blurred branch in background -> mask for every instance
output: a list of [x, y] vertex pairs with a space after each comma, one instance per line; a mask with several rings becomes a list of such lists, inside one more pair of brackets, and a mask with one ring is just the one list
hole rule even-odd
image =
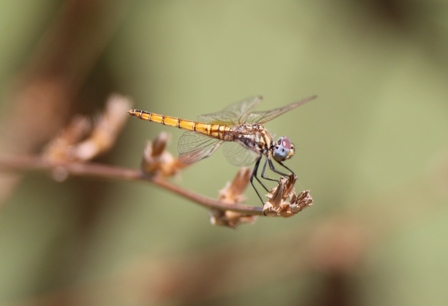
[[[17, 77], [15, 83], [15, 88], [11, 89], [5, 100], [9, 101], [7, 108], [3, 113], [0, 129], [0, 142], [1, 154], [24, 154], [36, 152], [39, 147], [50, 140], [61, 128], [69, 116], [73, 105], [76, 101], [80, 89], [123, 17], [125, 1], [112, 3], [104, 0], [72, 0], [64, 2], [59, 12], [49, 26], [29, 60]], [[0, 174], [0, 205], [3, 204], [19, 179], [18, 175], [6, 174]]]

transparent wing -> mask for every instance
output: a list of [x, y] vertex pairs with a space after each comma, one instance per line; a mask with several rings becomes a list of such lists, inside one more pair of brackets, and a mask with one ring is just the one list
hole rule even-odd
[[223, 151], [225, 156], [230, 163], [237, 166], [246, 166], [251, 164], [257, 160], [260, 155], [253, 151], [248, 149], [242, 145], [237, 142], [225, 142], [223, 147]]
[[188, 131], [184, 133], [179, 140], [178, 145], [179, 159], [182, 163], [186, 164], [190, 164], [196, 162], [209, 156], [219, 148], [223, 141], [218, 139], [213, 138], [200, 134]]
[[201, 115], [198, 117], [198, 121], [208, 123], [221, 124], [234, 125], [242, 123], [245, 123], [250, 113], [248, 113], [262, 101], [262, 96], [254, 96], [233, 104], [218, 112], [207, 114]]
[[267, 122], [289, 111], [310, 101], [316, 98], [318, 96], [311, 96], [304, 99], [285, 106], [271, 110], [266, 111], [254, 112], [250, 113], [247, 117], [247, 123], [257, 123], [262, 124]]

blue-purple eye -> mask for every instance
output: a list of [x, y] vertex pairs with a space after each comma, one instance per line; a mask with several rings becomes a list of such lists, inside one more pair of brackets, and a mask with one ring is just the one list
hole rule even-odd
[[287, 137], [280, 137], [280, 138], [277, 142], [274, 147], [273, 158], [277, 161], [283, 161], [290, 158], [294, 153], [294, 147], [290, 141]]

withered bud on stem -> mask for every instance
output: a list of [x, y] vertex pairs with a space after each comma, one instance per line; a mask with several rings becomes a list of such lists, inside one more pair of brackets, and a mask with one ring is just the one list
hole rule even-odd
[[95, 123], [92, 131], [90, 137], [83, 141], [73, 148], [73, 154], [77, 160], [90, 160], [102, 153], [108, 151], [114, 144], [119, 133], [122, 129], [128, 117], [126, 114], [126, 110], [130, 108], [132, 104], [128, 98], [120, 95], [114, 94], [108, 100], [106, 104], [106, 108], [103, 114], [99, 116]]
[[[251, 171], [249, 168], [244, 167], [239, 170], [232, 183], [228, 182], [224, 188], [219, 193], [219, 200], [225, 203], [237, 205], [246, 199], [243, 193], [249, 182]], [[235, 228], [239, 225], [247, 223], [254, 223], [257, 217], [253, 215], [242, 214], [242, 213], [226, 210], [210, 209], [210, 220], [213, 225], [227, 226], [228, 227]]]
[[263, 213], [267, 216], [272, 216], [291, 217], [305, 208], [312, 205], [313, 200], [310, 194], [309, 190], [302, 191], [297, 195], [294, 189], [294, 185], [297, 179], [297, 177], [292, 174], [288, 177], [282, 177], [280, 180], [279, 185], [274, 188], [269, 192], [268, 197], [269, 200], [264, 204], [263, 209]]
[[43, 152], [43, 157], [49, 160], [57, 162], [64, 161], [85, 161], [90, 160], [102, 153], [108, 151], [113, 145], [127, 118], [126, 111], [132, 104], [128, 98], [115, 94], [110, 97], [106, 104], [106, 108], [103, 114], [99, 115], [98, 119], [94, 122], [83, 116], [76, 116], [67, 127], [56, 136], [46, 147]]
[[166, 132], [161, 132], [155, 139], [153, 142], [148, 141], [146, 145], [143, 153], [141, 165], [141, 169], [146, 173], [152, 175], [159, 174], [165, 177], [173, 176], [179, 173], [181, 169], [188, 165], [183, 164], [169, 152], [165, 150], [166, 147], [169, 141], [169, 136]]
[[43, 150], [42, 156], [48, 160], [55, 161], [72, 161], [76, 160], [73, 151], [74, 146], [80, 142], [87, 137], [92, 128], [92, 123], [90, 119], [84, 116], [78, 115], [71, 120], [68, 126], [58, 133], [58, 135], [49, 142]]

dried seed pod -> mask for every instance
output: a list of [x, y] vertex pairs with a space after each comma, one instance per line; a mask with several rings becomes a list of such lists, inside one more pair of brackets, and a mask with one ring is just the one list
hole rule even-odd
[[309, 190], [302, 191], [297, 195], [294, 189], [294, 185], [298, 177], [291, 175], [288, 177], [282, 177], [280, 180], [279, 185], [275, 187], [270, 191], [268, 195], [268, 201], [264, 204], [263, 209], [263, 213], [267, 216], [274, 216], [291, 217], [305, 208], [312, 205], [313, 200], [310, 194]]
[[146, 145], [143, 153], [141, 165], [141, 169], [146, 173], [152, 175], [159, 174], [165, 177], [173, 176], [177, 174], [180, 170], [186, 166], [178, 161], [172, 154], [165, 150], [166, 147], [169, 141], [169, 136], [166, 132], [162, 132], [154, 139], [153, 143], [148, 141]]
[[[232, 204], [238, 204], [245, 200], [246, 198], [243, 193], [247, 186], [248, 186], [251, 173], [250, 169], [244, 167], [239, 170], [232, 183], [228, 182], [224, 188], [220, 191], [219, 196], [219, 200], [225, 203]], [[255, 222], [257, 217], [252, 215], [247, 215], [240, 213], [227, 210], [226, 211], [215, 209], [211, 209], [210, 214], [210, 220], [213, 225], [219, 225], [234, 228], [242, 224]]]

